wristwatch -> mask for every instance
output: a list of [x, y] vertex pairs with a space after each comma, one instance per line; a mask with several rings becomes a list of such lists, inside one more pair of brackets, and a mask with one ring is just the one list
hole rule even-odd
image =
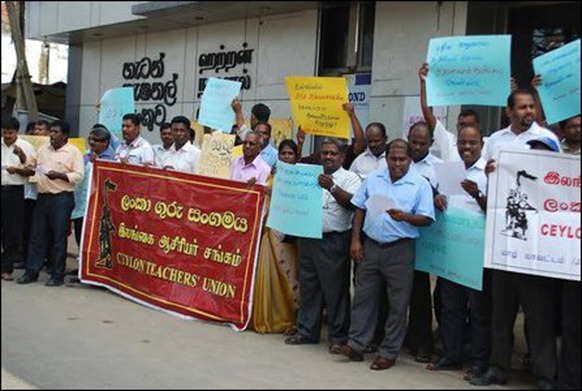
[[329, 189], [330, 193], [332, 193], [339, 188], [337, 185], [338, 184], [334, 184], [330, 189], [330, 191]]

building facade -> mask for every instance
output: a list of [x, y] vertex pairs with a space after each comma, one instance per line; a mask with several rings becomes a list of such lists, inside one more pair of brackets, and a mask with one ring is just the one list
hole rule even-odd
[[[180, 113], [194, 119], [204, 86], [209, 77], [226, 77], [242, 81], [241, 97], [246, 118], [255, 102], [263, 102], [272, 109], [272, 118], [288, 118], [291, 114], [284, 76], [335, 76], [347, 74], [371, 74], [371, 83], [366, 103], [368, 122], [379, 121], [386, 125], [391, 139], [402, 135], [404, 114], [413, 98], [419, 95], [418, 69], [425, 60], [429, 41], [433, 37], [459, 35], [512, 34], [512, 67], [520, 84], [526, 88], [532, 75], [531, 61], [537, 38], [543, 47], [549, 47], [552, 41], [568, 41], [580, 35], [580, 5], [574, 2], [250, 2], [27, 2], [27, 38], [69, 44], [69, 62], [67, 104], [67, 116], [83, 137], [98, 117], [96, 104], [107, 89], [127, 85], [134, 85], [137, 111], [144, 114], [145, 122], [143, 136], [157, 143], [159, 124]], [[498, 129], [501, 121], [501, 107], [472, 107], [480, 113], [486, 134]], [[460, 106], [450, 106], [446, 111], [448, 128], [453, 130]]]

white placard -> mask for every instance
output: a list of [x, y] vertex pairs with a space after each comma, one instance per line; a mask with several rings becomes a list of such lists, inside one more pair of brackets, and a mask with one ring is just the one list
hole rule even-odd
[[433, 167], [435, 171], [437, 182], [439, 184], [438, 191], [446, 196], [461, 195], [467, 195], [460, 183], [466, 179], [466, 170], [463, 161], [456, 161], [454, 162], [441, 162], [433, 164]]
[[368, 199], [365, 204], [367, 209], [367, 212], [377, 216], [382, 214], [391, 209], [399, 209], [395, 201], [388, 197], [379, 194], [375, 194]]
[[581, 235], [580, 198], [580, 157], [552, 152], [530, 150], [520, 151], [512, 151], [502, 150], [497, 161], [497, 168], [489, 177], [488, 202], [484, 267], [514, 272], [580, 281], [580, 241]]

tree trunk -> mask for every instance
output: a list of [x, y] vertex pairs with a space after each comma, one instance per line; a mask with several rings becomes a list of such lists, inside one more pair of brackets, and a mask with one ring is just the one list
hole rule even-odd
[[30, 76], [26, 59], [23, 32], [19, 16], [19, 9], [23, 14], [23, 9], [18, 2], [7, 1], [6, 3], [10, 25], [11, 32], [15, 47], [17, 56], [17, 89], [19, 84], [22, 86], [28, 112], [28, 121], [35, 121], [39, 119], [38, 109]]

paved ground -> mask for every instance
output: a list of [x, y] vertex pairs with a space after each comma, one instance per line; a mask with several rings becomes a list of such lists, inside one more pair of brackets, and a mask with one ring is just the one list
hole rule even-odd
[[[286, 346], [281, 335], [259, 335], [251, 331], [237, 333], [220, 325], [196, 321], [186, 321], [132, 302], [103, 289], [86, 286], [48, 288], [43, 285], [47, 275], [42, 275], [38, 283], [24, 286], [2, 280], [2, 389], [40, 388], [45, 389], [133, 388], [138, 389], [207, 388], [341, 388], [389, 388], [460, 389], [471, 387], [461, 379], [461, 372], [455, 371], [433, 373], [426, 370], [422, 364], [415, 363], [410, 355], [402, 354], [395, 367], [387, 371], [376, 372], [368, 369], [374, 357], [368, 354], [364, 363], [352, 363], [342, 357], [328, 354], [326, 344], [302, 346]], [[472, 387], [472, 389], [517, 389], [528, 387], [528, 379], [518, 372], [507, 387]], [[517, 341], [516, 361], [524, 352], [523, 339]], [[69, 266], [73, 268], [74, 260], [69, 259]]]

